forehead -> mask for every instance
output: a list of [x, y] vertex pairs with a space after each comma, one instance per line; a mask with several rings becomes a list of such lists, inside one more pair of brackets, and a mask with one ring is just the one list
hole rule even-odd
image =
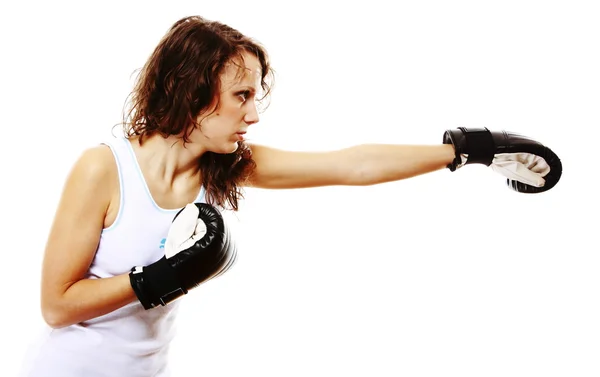
[[261, 75], [261, 66], [259, 60], [252, 54], [248, 53], [244, 53], [241, 58], [236, 58], [226, 64], [221, 77], [222, 84], [224, 84], [224, 89], [231, 87], [233, 85], [245, 85], [254, 86], [260, 83]]

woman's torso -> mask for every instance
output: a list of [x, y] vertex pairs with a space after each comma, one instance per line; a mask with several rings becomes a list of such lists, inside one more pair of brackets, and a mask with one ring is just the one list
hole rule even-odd
[[[169, 345], [175, 333], [175, 320], [179, 303], [175, 301], [167, 306], [146, 310], [136, 301], [105, 315], [73, 325], [58, 329], [45, 328], [40, 340], [34, 345], [25, 361], [25, 370], [30, 369], [29, 377], [81, 377], [126, 376], [130, 377], [167, 376], [167, 361]], [[114, 212], [114, 218], [102, 232], [98, 248], [86, 277], [92, 279], [106, 278], [127, 273], [135, 266], [143, 266], [153, 263], [164, 255], [164, 244], [169, 227], [175, 215], [182, 208], [164, 209], [155, 201], [131, 143], [125, 138], [117, 138], [105, 144], [110, 147], [116, 162], [118, 178], [118, 205], [111, 204], [111, 208], [118, 208]], [[195, 202], [204, 202], [204, 190], [199, 183]]]

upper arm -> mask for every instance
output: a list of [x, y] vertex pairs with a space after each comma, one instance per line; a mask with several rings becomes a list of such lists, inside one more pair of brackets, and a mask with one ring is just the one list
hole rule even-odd
[[256, 164], [256, 168], [248, 183], [252, 186], [262, 188], [301, 188], [336, 185], [350, 185], [354, 183], [354, 170], [353, 165], [354, 161], [352, 148], [334, 151], [314, 152], [308, 152], [286, 151], [260, 145], [251, 145], [253, 159]]
[[104, 226], [104, 221], [114, 190], [115, 177], [117, 173], [112, 153], [107, 146], [98, 146], [84, 151], [72, 168], [66, 180], [46, 245], [42, 267], [42, 311], [57, 301], [71, 285], [83, 278], [95, 254], [101, 233]]

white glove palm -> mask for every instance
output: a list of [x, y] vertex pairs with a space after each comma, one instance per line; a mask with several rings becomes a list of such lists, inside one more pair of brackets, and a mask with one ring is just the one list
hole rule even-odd
[[199, 240], [202, 239], [207, 232], [206, 224], [199, 218], [199, 210], [197, 206], [193, 204], [188, 204], [179, 214], [170, 227], [165, 244], [165, 255], [167, 259], [175, 255], [181, 251], [189, 248]]
[[[490, 168], [496, 172], [503, 175], [509, 179], [517, 181], [536, 187], [543, 187], [545, 183], [544, 177], [550, 172], [550, 167], [543, 158], [534, 154], [526, 153], [503, 153], [495, 155], [491, 164]], [[467, 160], [467, 155], [461, 155], [463, 166]]]

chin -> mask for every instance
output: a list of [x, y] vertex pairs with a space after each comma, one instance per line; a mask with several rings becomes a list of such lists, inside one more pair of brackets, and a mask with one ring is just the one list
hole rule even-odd
[[227, 153], [232, 153], [236, 152], [239, 148], [239, 142], [237, 141], [233, 143], [230, 147], [230, 151]]
[[230, 154], [236, 152], [239, 147], [238, 141], [233, 143], [229, 143], [219, 148], [214, 148], [216, 149], [212, 151], [215, 153], [222, 154]]

